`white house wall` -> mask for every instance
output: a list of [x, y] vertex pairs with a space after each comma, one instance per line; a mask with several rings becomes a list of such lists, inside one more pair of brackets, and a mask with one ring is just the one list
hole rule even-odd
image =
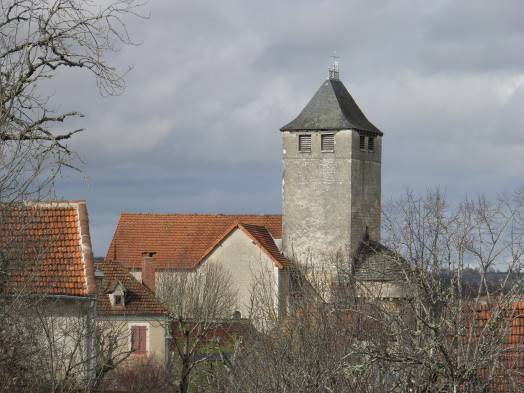
[[[264, 315], [272, 311], [276, 314], [278, 303], [278, 279], [272, 259], [254, 243], [252, 239], [242, 230], [237, 228], [207, 257], [203, 263], [211, 263], [220, 265], [230, 274], [238, 292], [237, 301], [237, 310], [241, 312], [242, 316], [246, 317], [251, 315], [255, 304], [259, 307], [266, 307]], [[269, 302], [272, 310], [268, 310]]]

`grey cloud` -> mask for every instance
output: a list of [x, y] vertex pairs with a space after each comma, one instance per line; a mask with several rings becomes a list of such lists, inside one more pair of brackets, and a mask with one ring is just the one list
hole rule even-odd
[[431, 2], [395, 1], [279, 1], [251, 2], [226, 0], [218, 2], [157, 0], [150, 2], [151, 20], [131, 20], [129, 28], [142, 46], [127, 47], [112, 57], [120, 67], [135, 66], [127, 78], [129, 87], [121, 97], [100, 98], [91, 79], [79, 79], [77, 74], [66, 74], [53, 85], [57, 104], [65, 110], [78, 109], [88, 115], [78, 123], [88, 130], [70, 143], [86, 162], [83, 174], [70, 173], [57, 184], [57, 194], [65, 198], [87, 198], [96, 255], [104, 255], [120, 210], [179, 212], [280, 212], [280, 126], [295, 117], [325, 78], [333, 49], [341, 56], [341, 77], [367, 116], [384, 131], [383, 198], [398, 195], [406, 186], [418, 190], [439, 184], [455, 197], [485, 191], [510, 189], [522, 184], [524, 106], [523, 8], [519, 2], [465, 1], [440, 0]]

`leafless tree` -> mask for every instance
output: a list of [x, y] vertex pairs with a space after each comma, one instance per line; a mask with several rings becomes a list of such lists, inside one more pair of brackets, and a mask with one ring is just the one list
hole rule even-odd
[[[493, 203], [482, 197], [451, 206], [447, 204], [442, 193], [437, 189], [420, 198], [409, 192], [405, 197], [387, 207], [384, 212], [384, 245], [377, 246], [376, 251], [397, 275], [395, 282], [360, 282], [356, 280], [357, 256], [351, 261], [337, 261], [330, 267], [308, 271], [307, 264], [294, 264], [296, 293], [291, 293], [289, 314], [268, 332], [259, 332], [245, 339], [209, 386], [210, 391], [291, 392], [481, 392], [497, 391], [503, 384], [505, 391], [518, 392], [522, 385], [522, 365], [524, 350], [520, 331], [524, 318], [522, 263], [524, 250], [524, 192], [500, 196]], [[392, 299], [392, 293], [401, 294]]]
[[[357, 339], [356, 332], [361, 321], [345, 310], [337, 310], [332, 300], [333, 274], [334, 269], [328, 263], [324, 266], [306, 261], [302, 263], [290, 263], [289, 269], [292, 291], [290, 295], [288, 312], [276, 323], [263, 324], [264, 329], [255, 329], [244, 335], [234, 348], [229, 357], [224, 357], [223, 367], [216, 368], [213, 374], [208, 375], [205, 386], [198, 387], [203, 391], [216, 392], [284, 392], [288, 393], [303, 392], [380, 392], [377, 387], [380, 382], [373, 380], [378, 373], [372, 372], [378, 367], [364, 368], [360, 366], [358, 355], [354, 350]], [[268, 290], [275, 290], [274, 286], [266, 290], [259, 288], [264, 284], [258, 281], [257, 286], [260, 296], [253, 304], [264, 309], [273, 309], [275, 306], [273, 296], [267, 296]]]
[[398, 285], [402, 286], [403, 298], [396, 304], [369, 296], [367, 302], [375, 308], [373, 315], [380, 332], [379, 336], [364, 333], [355, 350], [365, 361], [363, 367], [381, 362], [392, 388], [417, 392], [472, 392], [487, 391], [502, 382], [514, 388], [522, 384], [521, 370], [512, 369], [507, 360], [524, 357], [523, 345], [509, 345], [508, 336], [512, 335], [512, 326], [522, 315], [521, 300], [524, 283], [522, 275], [524, 248], [524, 195], [522, 191], [498, 197], [494, 203], [483, 197], [473, 200], [469, 199], [453, 207], [447, 203], [442, 192], [435, 189], [422, 198], [410, 193], [384, 211], [385, 242], [394, 253], [389, 254], [389, 263], [395, 264], [399, 273]]
[[[101, 3], [89, 0], [0, 0], [0, 224], [3, 228], [2, 235], [8, 232], [18, 239], [15, 246], [4, 237], [0, 243], [0, 372], [4, 382], [0, 389], [14, 391], [36, 391], [40, 388], [66, 386], [63, 371], [64, 367], [68, 378], [87, 365], [74, 363], [79, 359], [76, 355], [83, 351], [79, 333], [85, 326], [70, 324], [67, 329], [56, 334], [56, 322], [61, 318], [55, 313], [41, 314], [48, 309], [50, 298], [19, 287], [16, 294], [8, 289], [9, 276], [13, 270], [22, 270], [38, 264], [38, 244], [23, 239], [24, 221], [6, 229], [6, 215], [10, 215], [20, 201], [26, 199], [39, 200], [51, 194], [53, 182], [64, 166], [74, 166], [75, 153], [68, 146], [68, 141], [82, 129], [69, 125], [82, 116], [77, 107], [58, 112], [52, 96], [46, 93], [63, 73], [75, 71], [79, 77], [92, 74], [102, 94], [120, 94], [125, 86], [123, 77], [126, 71], [118, 71], [108, 60], [108, 54], [126, 44], [133, 44], [124, 22], [128, 16], [138, 16], [140, 4], [135, 0], [117, 0]], [[76, 348], [72, 357], [65, 356], [56, 348], [60, 342], [55, 339], [62, 335], [62, 344], [68, 342], [67, 349]], [[55, 366], [56, 362], [63, 363], [60, 378]]]
[[[42, 209], [10, 205], [10, 216], [7, 220], [7, 207], [3, 208], [5, 220], [0, 228], [0, 249], [9, 269], [0, 298], [0, 314], [2, 325], [0, 332], [0, 377], [5, 383], [0, 386], [0, 391], [31, 391], [60, 392], [89, 390], [102, 380], [105, 373], [115, 367], [129, 356], [126, 323], [95, 321], [96, 296], [76, 296], [71, 292], [62, 292], [72, 282], [67, 277], [68, 284], [64, 285], [64, 270], [54, 264], [58, 259], [50, 259], [64, 245], [64, 234], [52, 227], [41, 225], [49, 217], [45, 212], [40, 215]], [[70, 255], [65, 254], [66, 262]]]
[[172, 330], [173, 351], [175, 355], [174, 365], [177, 369], [179, 389], [180, 393], [187, 393], [190, 385], [191, 372], [201, 363], [209, 360], [210, 353], [219, 353], [218, 332], [226, 327], [231, 321], [237, 296], [234, 284], [227, 272], [218, 265], [209, 263], [193, 271], [165, 272], [159, 276], [156, 282], [156, 289], [157, 295], [168, 308], [173, 321]]
[[[100, 383], [107, 372], [115, 368], [130, 355], [123, 326], [114, 322], [109, 323], [101, 322], [97, 324], [97, 335], [91, 343], [92, 320], [86, 317], [90, 303], [88, 299], [76, 301], [62, 298], [19, 292], [11, 298], [17, 305], [13, 312], [4, 315], [0, 346], [0, 375], [3, 382], [0, 391], [22, 391], [63, 393], [70, 392], [89, 391]], [[96, 348], [90, 349], [91, 344]], [[123, 341], [127, 345], [120, 345]]]
[[124, 20], [127, 15], [136, 13], [139, 5], [136, 0], [116, 0], [103, 7], [95, 0], [0, 0], [0, 201], [4, 203], [22, 198], [38, 196], [43, 192], [64, 165], [70, 166], [73, 153], [67, 145], [68, 140], [82, 129], [67, 129], [66, 121], [83, 115], [75, 109], [59, 113], [53, 108], [52, 97], [46, 94], [42, 86], [68, 69], [74, 69], [87, 72], [94, 76], [101, 92], [105, 94], [119, 94], [125, 87], [123, 74], [107, 61], [107, 52], [118, 50], [120, 44], [132, 44]]

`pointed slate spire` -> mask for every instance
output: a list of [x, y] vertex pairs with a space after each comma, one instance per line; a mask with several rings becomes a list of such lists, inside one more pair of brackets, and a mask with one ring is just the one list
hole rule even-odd
[[309, 130], [314, 131], [352, 129], [369, 132], [374, 134], [383, 135], [383, 133], [368, 120], [356, 103], [342, 82], [338, 78], [338, 71], [337, 78], [330, 78], [323, 82], [321, 86], [313, 97], [298, 116], [288, 124], [281, 128], [281, 131], [302, 131]]

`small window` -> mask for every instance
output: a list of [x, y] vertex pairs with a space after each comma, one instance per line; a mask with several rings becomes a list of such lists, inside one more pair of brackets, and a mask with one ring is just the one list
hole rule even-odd
[[372, 136], [368, 137], [368, 150], [369, 152], [373, 152], [375, 148], [375, 144], [374, 141], [375, 141], [374, 137], [370, 137]]
[[322, 134], [321, 137], [321, 149], [322, 151], [333, 152], [334, 150], [334, 134]]
[[364, 135], [360, 135], [359, 145], [361, 150], [365, 150], [365, 141], [366, 137]]
[[142, 354], [146, 353], [147, 349], [146, 341], [147, 339], [147, 326], [131, 326], [131, 351], [135, 354]]
[[299, 151], [302, 152], [311, 152], [311, 135], [299, 135]]
[[125, 305], [125, 291], [118, 290], [108, 295], [110, 296], [109, 297], [110, 301], [112, 307], [124, 307]]

